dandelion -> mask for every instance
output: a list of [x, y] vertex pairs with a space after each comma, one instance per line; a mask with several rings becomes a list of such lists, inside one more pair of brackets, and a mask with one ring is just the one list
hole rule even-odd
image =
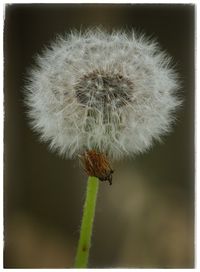
[[[33, 129], [39, 133], [41, 140], [50, 143], [50, 150], [56, 150], [60, 155], [70, 158], [79, 157], [88, 176], [97, 177], [100, 181], [108, 180], [111, 185], [113, 171], [110, 165], [110, 160], [117, 160], [144, 152], [150, 148], [155, 140], [160, 140], [162, 136], [169, 132], [175, 119], [175, 113], [181, 102], [177, 95], [179, 85], [176, 73], [171, 64], [171, 57], [161, 51], [158, 43], [147, 38], [143, 35], [138, 35], [133, 31], [129, 35], [120, 30], [109, 33], [103, 30], [93, 29], [82, 33], [74, 31], [67, 35], [57, 38], [55, 42], [45, 49], [42, 55], [37, 57], [36, 66], [29, 72], [29, 80], [26, 86], [26, 103], [28, 107], [28, 113]], [[82, 247], [82, 251], [88, 251]]]

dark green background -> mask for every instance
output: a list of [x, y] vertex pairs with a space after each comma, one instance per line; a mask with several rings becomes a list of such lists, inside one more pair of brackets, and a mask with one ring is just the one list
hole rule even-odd
[[80, 222], [86, 184], [86, 177], [80, 168], [78, 161], [64, 160], [49, 152], [46, 144], [39, 143], [37, 136], [29, 128], [23, 102], [23, 88], [27, 69], [33, 64], [33, 56], [37, 53], [57, 35], [68, 31], [72, 28], [83, 29], [89, 26], [103, 25], [108, 30], [121, 28], [138, 30], [157, 38], [162, 47], [171, 55], [176, 63], [182, 83], [181, 94], [185, 100], [182, 109], [177, 115], [177, 122], [172, 133], [164, 138], [162, 144], [157, 143], [149, 152], [134, 159], [113, 164], [115, 170], [113, 184], [101, 183], [98, 199], [90, 261], [90, 267], [96, 268], [111, 267], [131, 268], [135, 267], [156, 268], [189, 268], [194, 266], [194, 29], [195, 5], [143, 5], [112, 5], [64, 4], [49, 5], [14, 4], [6, 6], [4, 32], [4, 55], [5, 59], [4, 98], [5, 121], [4, 126], [4, 226], [5, 236], [4, 267], [9, 268], [44, 268], [72, 267], [79, 233]]

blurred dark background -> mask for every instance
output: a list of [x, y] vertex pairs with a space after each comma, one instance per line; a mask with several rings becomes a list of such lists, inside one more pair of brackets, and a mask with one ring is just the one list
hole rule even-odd
[[4, 253], [4, 268], [57, 268], [72, 267], [79, 235], [80, 222], [87, 178], [79, 166], [78, 161], [64, 160], [49, 152], [47, 145], [39, 142], [37, 137], [29, 127], [23, 103], [23, 88], [27, 70], [33, 63], [33, 57], [58, 34], [68, 32], [72, 27], [77, 29], [100, 25], [109, 30], [122, 28], [126, 30], [135, 29], [157, 38], [162, 47], [172, 56], [176, 64], [182, 83], [183, 108], [177, 113], [177, 122], [172, 133], [164, 138], [162, 144], [157, 143], [148, 153], [139, 156], [133, 160], [126, 160], [114, 164], [115, 171], [113, 185], [109, 187], [108, 183], [101, 183], [97, 206], [89, 267], [94, 268], [192, 268], [194, 264], [194, 29], [195, 5], [154, 5], [86, 4], [14, 4], [6, 6], [4, 32], [4, 55], [5, 59], [4, 82], [4, 108], [5, 112], [4, 133], [4, 232], [5, 236]]

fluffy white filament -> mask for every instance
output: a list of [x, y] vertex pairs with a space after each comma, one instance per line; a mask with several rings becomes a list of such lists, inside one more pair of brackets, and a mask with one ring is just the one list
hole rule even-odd
[[41, 56], [37, 56], [37, 65], [30, 71], [26, 88], [26, 102], [32, 126], [40, 135], [43, 141], [48, 141], [52, 150], [56, 150], [61, 154], [67, 157], [72, 157], [92, 149], [105, 153], [110, 158], [115, 159], [143, 152], [151, 146], [154, 140], [159, 140], [161, 135], [166, 134], [170, 129], [174, 119], [174, 112], [181, 103], [176, 93], [179, 86], [176, 73], [172, 67], [170, 57], [161, 51], [157, 43], [142, 36], [137, 36], [133, 30], [130, 35], [117, 31], [110, 34], [105, 31], [94, 29], [83, 33], [75, 32], [59, 38], [46, 49]]

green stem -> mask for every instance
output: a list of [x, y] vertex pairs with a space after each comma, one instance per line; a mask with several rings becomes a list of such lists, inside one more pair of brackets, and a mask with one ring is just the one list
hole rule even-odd
[[96, 202], [99, 184], [99, 182], [98, 178], [94, 177], [88, 177], [87, 189], [85, 202], [83, 212], [82, 222], [81, 224], [80, 235], [76, 256], [74, 268], [87, 268], [88, 260], [89, 256], [89, 252], [91, 244], [91, 240], [93, 224], [94, 219]]

